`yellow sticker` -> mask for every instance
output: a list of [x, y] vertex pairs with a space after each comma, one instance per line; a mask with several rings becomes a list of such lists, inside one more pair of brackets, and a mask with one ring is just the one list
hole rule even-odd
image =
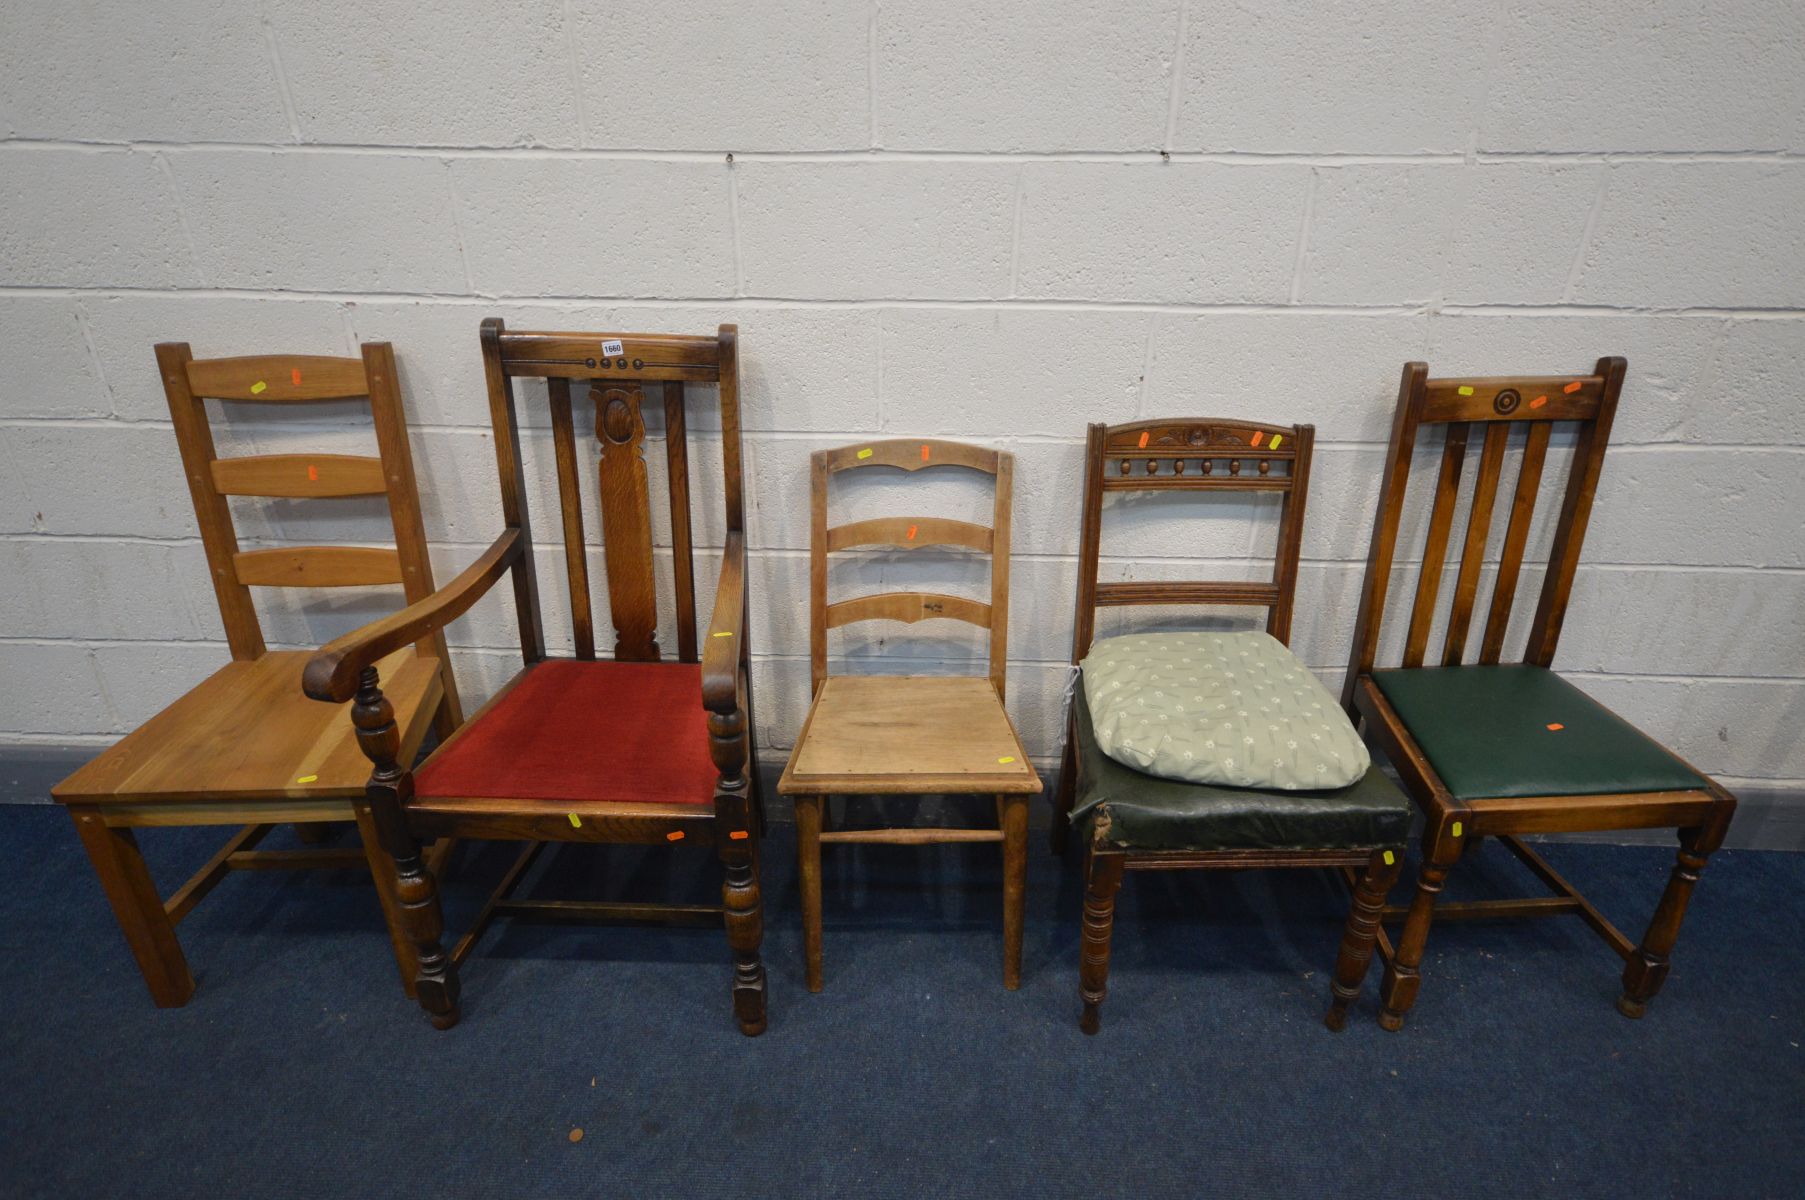
[[874, 451], [869, 448], [865, 448], [858, 451], [856, 457], [861, 460], [871, 457]]
[[733, 636], [733, 631], [719, 631], [711, 634], [713, 638], [729, 637]]
[[1269, 448], [1277, 448], [1283, 440], [1283, 435], [1279, 435], [1275, 434], [1271, 439], [1269, 444]]
[[1015, 762], [1016, 760], [1014, 756], [1002, 756], [997, 760], [999, 764], [1009, 764]]
[[304, 784], [317, 781], [318, 777], [317, 774], [310, 774], [298, 777], [296, 782]]
[[1459, 395], [1464, 396], [1470, 396], [1474, 394], [1474, 388], [1471, 386], [1462, 386], [1457, 389]]
[[1463, 827], [1461, 822], [1455, 821], [1452, 826], [1452, 836], [1457, 838], [1462, 835]]
[[267, 389], [267, 382], [260, 380], [251, 386], [249, 390], [253, 394], [259, 394]]
[[1395, 864], [1395, 857], [1392, 851], [1387, 850], [1383, 852], [1383, 861], [1387, 866]]
[[567, 814], [569, 822], [573, 828], [580, 828], [582, 823], [579, 816], [574, 813]]

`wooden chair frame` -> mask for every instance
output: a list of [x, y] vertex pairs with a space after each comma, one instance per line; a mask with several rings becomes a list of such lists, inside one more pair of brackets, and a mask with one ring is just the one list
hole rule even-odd
[[[827, 631], [866, 620], [918, 621], [941, 618], [965, 621], [988, 631], [988, 680], [999, 708], [1005, 699], [1013, 469], [1013, 455], [988, 448], [937, 439], [888, 439], [820, 451], [811, 455], [810, 626], [811, 697], [818, 697], [827, 679]], [[810, 790], [810, 781], [798, 774], [794, 756], [779, 788], [794, 797], [803, 908], [808, 990], [822, 991], [822, 894], [821, 849], [823, 845], [1000, 842], [1004, 851], [1004, 982], [1011, 991], [1019, 986], [1024, 920], [1028, 796], [1041, 788], [1017, 739], [1010, 770], [981, 775], [943, 774], [836, 776], [837, 790], [858, 794], [996, 794], [997, 830], [918, 827], [832, 830], [827, 806], [831, 793]], [[945, 466], [972, 470], [994, 477], [993, 521], [989, 527], [939, 517], [886, 517], [828, 526], [828, 485], [834, 474], [871, 467], [888, 467], [912, 473]], [[912, 591], [871, 594], [828, 603], [828, 554], [872, 546], [909, 551], [925, 546], [960, 546], [991, 557], [991, 586], [989, 603], [952, 595]], [[796, 741], [800, 751], [814, 726], [814, 709]]]
[[[373, 767], [365, 802], [393, 869], [419, 963], [416, 996], [439, 1029], [458, 1020], [458, 967], [492, 916], [517, 912], [573, 918], [724, 922], [734, 961], [733, 1003], [741, 1032], [756, 1036], [767, 1023], [757, 845], [762, 828], [751, 721], [737, 327], [722, 324], [716, 337], [653, 334], [516, 332], [494, 317], [482, 323], [481, 336], [506, 529], [455, 581], [415, 606], [322, 648], [306, 670], [307, 694], [324, 701], [355, 697], [354, 717]], [[512, 800], [478, 797], [415, 803], [413, 782], [373, 664], [393, 647], [439, 631], [470, 608], [505, 573], [511, 574], [524, 664], [546, 661], [512, 379], [542, 377], [548, 384], [577, 660], [595, 659], [570, 391], [571, 380], [588, 380], [595, 405], [601, 452], [601, 518], [617, 660], [659, 660], [641, 413], [646, 382], [663, 384], [680, 661], [700, 664], [712, 759], [719, 773], [710, 805]], [[512, 901], [511, 893], [545, 842], [664, 844], [676, 840], [713, 846], [725, 869], [722, 906]], [[724, 457], [726, 542], [708, 637], [697, 640], [684, 388], [689, 382], [718, 384]], [[467, 934], [449, 954], [440, 943], [443, 926], [435, 878], [420, 856], [416, 838], [436, 834], [525, 841], [529, 844]], [[523, 671], [471, 718], [469, 729], [523, 676]]]
[[[400, 584], [410, 604], [431, 594], [433, 583], [392, 348], [377, 341], [362, 345], [360, 358], [283, 355], [195, 360], [188, 343], [159, 343], [155, 352], [233, 663], [256, 664], [268, 653], [250, 587], [335, 587]], [[414, 964], [386, 869], [377, 861], [375, 832], [354, 803], [358, 790], [337, 791], [312, 776], [298, 777], [288, 761], [251, 764], [218, 790], [147, 791], [133, 777], [158, 754], [157, 734], [179, 728], [199, 704], [192, 693], [52, 790], [68, 809], [158, 1007], [181, 1006], [191, 997], [195, 984], [174, 928], [232, 870], [357, 867], [373, 873], [404, 982], [411, 990]], [[295, 405], [368, 397], [379, 456], [289, 454], [218, 457], [204, 402]], [[394, 549], [310, 546], [241, 550], [228, 501], [232, 495], [274, 498], [385, 496], [395, 536]], [[245, 826], [167, 900], [160, 898], [131, 831], [137, 827]], [[432, 632], [413, 640], [416, 652], [439, 663], [398, 744], [410, 756], [422, 742], [429, 716], [440, 737], [449, 737], [462, 721], [460, 702], [442, 637]], [[256, 848], [278, 823], [294, 822], [304, 841], [323, 842], [329, 822], [357, 821], [364, 848], [271, 851]]]
[[[1382, 931], [1378, 946], [1386, 963], [1381, 1024], [1399, 1030], [1420, 986], [1420, 966], [1433, 914], [1448, 919], [1577, 914], [1626, 962], [1618, 1010], [1638, 1018], [1664, 981], [1684, 912], [1706, 859], [1721, 843], [1735, 810], [1736, 798], [1712, 780], [1702, 789], [1646, 793], [1455, 800], [1372, 678], [1415, 442], [1425, 426], [1447, 427], [1423, 558], [1401, 666], [1424, 666], [1469, 436], [1482, 427], [1483, 446], [1440, 663], [1455, 667], [1464, 661], [1505, 454], [1514, 428], [1524, 427], [1523, 450], [1477, 663], [1500, 663], [1553, 423], [1575, 422], [1579, 435], [1552, 542], [1549, 562], [1521, 662], [1548, 668], [1555, 655], [1627, 365], [1621, 357], [1605, 357], [1584, 377], [1430, 378], [1426, 363], [1404, 364], [1343, 699], [1345, 709], [1385, 750], [1426, 821], [1421, 837], [1422, 863], [1413, 900], [1407, 907], [1387, 906], [1382, 917], [1405, 922], [1396, 950]], [[1641, 944], [1633, 943], [1520, 837], [1526, 834], [1676, 827], [1681, 847], [1669, 881]], [[1553, 891], [1553, 897], [1435, 904], [1455, 862], [1494, 834]]]
[[[1099, 423], [1088, 426], [1072, 664], [1075, 668], [1088, 655], [1094, 638], [1096, 608], [1104, 606], [1209, 604], [1266, 607], [1266, 631], [1283, 644], [1289, 641], [1314, 440], [1314, 428], [1217, 419], [1156, 419], [1111, 426]], [[1103, 498], [1112, 491], [1278, 492], [1282, 497], [1271, 581], [1099, 582]], [[1363, 870], [1340, 948], [1326, 1025], [1340, 1031], [1348, 1005], [1357, 996], [1372, 956], [1379, 908], [1401, 869], [1400, 856], [1380, 846], [1311, 850], [1122, 850], [1095, 843], [1084, 846], [1084, 896], [1080, 982], [1083, 1032], [1094, 1035], [1101, 1029], [1100, 1006], [1106, 996], [1115, 900], [1126, 871], [1292, 867]], [[1080, 765], [1075, 713], [1068, 712], [1064, 753], [1051, 833], [1053, 853], [1064, 854]]]

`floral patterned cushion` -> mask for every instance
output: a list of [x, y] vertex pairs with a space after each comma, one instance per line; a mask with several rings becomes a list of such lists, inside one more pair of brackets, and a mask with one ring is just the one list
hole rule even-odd
[[1151, 775], [1206, 784], [1287, 790], [1343, 788], [1361, 779], [1371, 762], [1365, 745], [1335, 700], [1289, 649], [1266, 633], [1169, 632], [1121, 636], [1096, 642], [1082, 664], [1083, 683], [1099, 746], [1112, 759]]

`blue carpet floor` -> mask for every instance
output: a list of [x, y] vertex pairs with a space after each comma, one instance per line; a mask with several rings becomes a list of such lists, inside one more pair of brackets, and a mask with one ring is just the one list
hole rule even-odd
[[[805, 993], [789, 826], [774, 826], [765, 865], [770, 1032], [744, 1040], [730, 1021], [724, 938], [708, 930], [502, 924], [483, 941], [465, 972], [465, 1022], [438, 1034], [401, 995], [369, 886], [352, 872], [233, 875], [180, 928], [200, 989], [183, 1010], [152, 1007], [62, 811], [13, 806], [0, 818], [0, 1192], [7, 1196], [730, 1197], [1485, 1196], [1773, 1196], [1805, 1195], [1805, 855], [1719, 852], [1700, 885], [1667, 987], [1640, 1023], [1616, 1015], [1616, 960], [1576, 919], [1442, 926], [1431, 940], [1421, 999], [1400, 1035], [1377, 1028], [1374, 974], [1345, 1034], [1320, 1024], [1346, 897], [1330, 878], [1310, 871], [1131, 875], [1123, 891], [1103, 1034], [1078, 1032], [1076, 870], [1037, 852], [1031, 861], [1024, 985], [1012, 995], [1001, 988], [998, 872], [992, 847], [845, 848], [828, 857], [827, 992]], [[702, 853], [561, 850], [543, 860], [540, 893], [681, 898], [708, 895], [717, 876]], [[1564, 844], [1548, 855], [1627, 928], [1641, 929], [1672, 862], [1668, 850]], [[461, 928], [510, 859], [504, 847], [463, 848], [447, 898], [448, 921]], [[167, 891], [212, 850], [219, 831], [147, 831], [140, 838]], [[1525, 873], [1496, 846], [1458, 873], [1450, 895], [1522, 890]]]

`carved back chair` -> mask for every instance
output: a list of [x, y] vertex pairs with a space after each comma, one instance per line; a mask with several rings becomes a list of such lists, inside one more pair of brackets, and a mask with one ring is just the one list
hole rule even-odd
[[[1092, 651], [1097, 608], [1119, 606], [1223, 605], [1265, 607], [1267, 633], [1283, 644], [1289, 641], [1314, 441], [1314, 428], [1207, 419], [1157, 419], [1112, 426], [1092, 424], [1087, 436], [1072, 664], [1076, 669]], [[1053, 849], [1060, 854], [1074, 823], [1085, 833], [1080, 1028], [1096, 1034], [1107, 987], [1115, 899], [1126, 870], [1292, 867], [1341, 869], [1356, 887], [1332, 982], [1328, 1027], [1339, 1030], [1366, 974], [1378, 929], [1377, 912], [1400, 869], [1409, 821], [1408, 802], [1375, 766], [1354, 784], [1334, 790], [1292, 791], [1227, 787], [1151, 776], [1107, 757], [1097, 743], [1081, 677], [1074, 681], [1053, 830]], [[1271, 581], [1099, 582], [1104, 499], [1107, 493], [1278, 493], [1281, 499]]]
[[[896, 439], [816, 452], [811, 459], [811, 708], [778, 789], [795, 800], [809, 989], [822, 990], [822, 915], [820, 849], [823, 844], [1001, 842], [1004, 849], [1004, 981], [1009, 990], [1019, 985], [1025, 890], [1027, 798], [1042, 788], [1004, 708], [1013, 458], [1005, 452], [944, 440]], [[930, 619], [960, 620], [988, 630], [988, 678], [949, 676], [828, 675], [828, 630], [871, 619], [912, 623]], [[920, 516], [888, 517], [828, 526], [828, 484], [836, 473], [885, 467], [910, 472], [949, 467], [994, 477], [993, 523], [988, 527], [951, 519]], [[925, 546], [960, 547], [991, 556], [990, 601], [914, 590], [874, 594], [828, 603], [828, 554], [860, 548], [884, 547], [909, 552]], [[823, 830], [826, 799], [834, 794], [973, 794], [994, 794], [999, 829], [898, 828]]]
[[[156, 346], [158, 365], [233, 661], [52, 790], [70, 812], [157, 1005], [185, 1004], [195, 985], [173, 928], [230, 870], [247, 868], [376, 866], [362, 849], [257, 850], [277, 822], [296, 822], [305, 841], [324, 841], [327, 822], [352, 821], [368, 770], [357, 752], [348, 712], [308, 703], [299, 688], [306, 652], [267, 650], [251, 587], [352, 587], [398, 583], [410, 603], [431, 594], [433, 584], [392, 350], [387, 343], [365, 343], [361, 359], [288, 355], [195, 360], [187, 343]], [[217, 455], [205, 402], [293, 406], [364, 397], [371, 403], [378, 456], [326, 454]], [[395, 533], [393, 549], [317, 545], [240, 550], [228, 497], [286, 498], [385, 497]], [[444, 738], [462, 721], [458, 696], [441, 637], [426, 634], [388, 660], [405, 753], [416, 751], [430, 721]], [[245, 825], [201, 870], [166, 901], [160, 899], [134, 840], [134, 826]], [[400, 933], [386, 867], [375, 875], [404, 981], [413, 978], [412, 950]], [[374, 833], [360, 820], [370, 849]]]
[[[724, 923], [734, 959], [733, 1002], [740, 1030], [754, 1036], [766, 1027], [757, 845], [762, 828], [756, 801], [748, 672], [745, 552], [736, 327], [724, 324], [714, 337], [645, 334], [513, 332], [491, 318], [480, 329], [506, 530], [459, 578], [423, 602], [323, 648], [307, 670], [307, 691], [318, 699], [356, 698], [355, 714], [372, 763], [366, 801], [393, 865], [420, 963], [416, 997], [440, 1029], [458, 1020], [458, 967], [495, 914]], [[467, 724], [412, 772], [406, 768], [374, 663], [388, 648], [444, 628], [505, 574], [511, 574], [524, 666]], [[517, 900], [513, 892], [546, 842], [604, 842], [711, 846], [724, 866], [723, 904], [670, 906], [620, 902]], [[543, 378], [547, 385], [573, 621], [575, 658], [548, 659], [543, 638], [513, 379]], [[726, 545], [706, 637], [696, 632], [687, 409], [689, 383], [718, 386]], [[466, 936], [447, 954], [434, 875], [421, 861], [415, 839], [434, 834], [529, 842]], [[596, 658], [571, 382], [586, 381], [597, 418], [601, 528], [614, 642], [612, 659]], [[660, 648], [644, 413], [653, 402], [663, 407], [675, 584], [676, 656]]]
[[[1730, 794], [1551, 671], [1626, 369], [1623, 358], [1601, 358], [1590, 374], [1569, 377], [1431, 378], [1422, 362], [1404, 366], [1343, 699], [1345, 706], [1387, 753], [1425, 817], [1419, 880], [1409, 908], [1385, 913], [1406, 920], [1395, 955], [1386, 940], [1382, 1024], [1399, 1029], [1419, 989], [1421, 959], [1437, 898], [1454, 863], [1483, 837], [1496, 834], [1555, 894], [1552, 898], [1447, 904], [1443, 918], [1577, 913], [1626, 961], [1619, 1011], [1637, 1017], [1664, 980], [1684, 910], [1707, 855], [1721, 843], [1736, 804]], [[1669, 883], [1641, 945], [1633, 943], [1517, 835], [1653, 827], [1678, 828], [1681, 848]], [[1441, 458], [1400, 666], [1388, 670], [1376, 666], [1414, 449], [1429, 430], [1441, 430]], [[1574, 429], [1574, 454], [1553, 530], [1551, 548], [1521, 661], [1509, 662], [1504, 651], [1554, 427]], [[1469, 444], [1482, 436], [1479, 464], [1439, 655], [1431, 650], [1431, 633]], [[1512, 444], [1519, 446], [1516, 476], [1477, 655], [1470, 646], [1495, 506]]]

